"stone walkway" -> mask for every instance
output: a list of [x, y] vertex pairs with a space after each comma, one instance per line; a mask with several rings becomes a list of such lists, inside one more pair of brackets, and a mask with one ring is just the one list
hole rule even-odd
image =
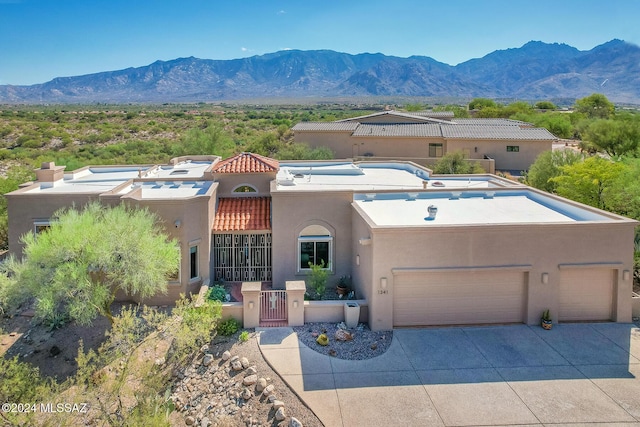
[[507, 326], [412, 329], [395, 329], [392, 345], [383, 356], [363, 361], [348, 361], [322, 355], [300, 343], [291, 328], [260, 329], [259, 346], [266, 360], [310, 407], [327, 427], [349, 427], [381, 425], [431, 426], [509, 425], [559, 425], [572, 424], [640, 426], [640, 329], [631, 324], [595, 323], [591, 324], [561, 324], [548, 331], [536, 326], [517, 325]]

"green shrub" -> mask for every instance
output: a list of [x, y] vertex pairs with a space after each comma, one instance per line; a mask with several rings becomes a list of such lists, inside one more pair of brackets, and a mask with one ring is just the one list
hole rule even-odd
[[207, 297], [211, 300], [216, 301], [225, 302], [227, 293], [225, 289], [222, 285], [214, 285], [213, 287], [209, 288]]
[[245, 330], [244, 332], [243, 330], [239, 336], [239, 340], [240, 342], [244, 342], [248, 341], [249, 337], [249, 332]]
[[239, 322], [233, 318], [230, 318], [218, 324], [217, 331], [219, 334], [224, 336], [228, 336], [232, 335], [237, 332], [240, 326]]
[[329, 273], [329, 269], [325, 268], [325, 264], [324, 260], [321, 260], [320, 264], [315, 264], [309, 263], [309, 267], [311, 271], [309, 275], [309, 283], [310, 287], [314, 290], [318, 297], [321, 297], [325, 293], [327, 280]]

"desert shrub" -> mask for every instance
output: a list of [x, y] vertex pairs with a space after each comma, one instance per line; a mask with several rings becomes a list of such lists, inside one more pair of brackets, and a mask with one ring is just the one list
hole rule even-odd
[[249, 332], [245, 330], [241, 332], [239, 336], [239, 340], [240, 342], [244, 342], [248, 341], [249, 337]]
[[189, 355], [192, 350], [210, 341], [213, 337], [219, 320], [221, 316], [221, 303], [216, 301], [206, 300], [202, 305], [196, 306], [194, 302], [188, 300], [183, 296], [177, 302], [172, 314], [181, 320], [171, 333], [174, 337], [172, 348], [172, 358], [182, 360]]
[[217, 330], [220, 335], [227, 336], [234, 335], [232, 334], [236, 333], [240, 326], [239, 322], [235, 318], [230, 318], [218, 324]]
[[227, 293], [224, 287], [220, 285], [215, 285], [210, 288], [209, 288], [207, 297], [211, 300], [216, 301], [224, 302], [226, 299], [226, 295]]
[[311, 271], [308, 277], [309, 285], [315, 292], [318, 297], [322, 297], [325, 292], [329, 271], [326, 267], [323, 259], [319, 264], [315, 264], [309, 263], [309, 267]]
[[40, 401], [46, 401], [45, 397], [49, 395], [55, 387], [52, 381], [42, 378], [38, 368], [19, 361], [18, 355], [10, 359], [4, 358], [0, 358], [0, 402], [11, 402], [22, 403]]

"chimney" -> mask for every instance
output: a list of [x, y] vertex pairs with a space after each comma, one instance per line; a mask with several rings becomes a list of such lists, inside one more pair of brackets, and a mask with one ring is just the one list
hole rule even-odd
[[52, 187], [54, 183], [63, 179], [64, 177], [64, 170], [67, 166], [56, 166], [54, 162], [43, 162], [40, 169], [36, 169], [36, 178], [43, 188]]

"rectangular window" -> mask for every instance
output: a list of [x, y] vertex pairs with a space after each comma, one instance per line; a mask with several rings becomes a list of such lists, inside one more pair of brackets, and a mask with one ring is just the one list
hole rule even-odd
[[430, 143], [429, 146], [429, 157], [442, 157], [443, 155], [443, 144], [439, 143]]
[[198, 266], [198, 247], [196, 246], [191, 246], [190, 249], [190, 279], [194, 279], [199, 277]]
[[318, 265], [324, 261], [325, 268], [330, 269], [331, 265], [332, 247], [332, 239], [330, 236], [324, 237], [307, 236], [309, 237], [299, 237], [299, 270], [308, 270], [310, 264]]
[[50, 228], [50, 222], [48, 221], [35, 221], [34, 224], [34, 233], [37, 235]]
[[507, 146], [507, 152], [519, 152], [519, 146]]

